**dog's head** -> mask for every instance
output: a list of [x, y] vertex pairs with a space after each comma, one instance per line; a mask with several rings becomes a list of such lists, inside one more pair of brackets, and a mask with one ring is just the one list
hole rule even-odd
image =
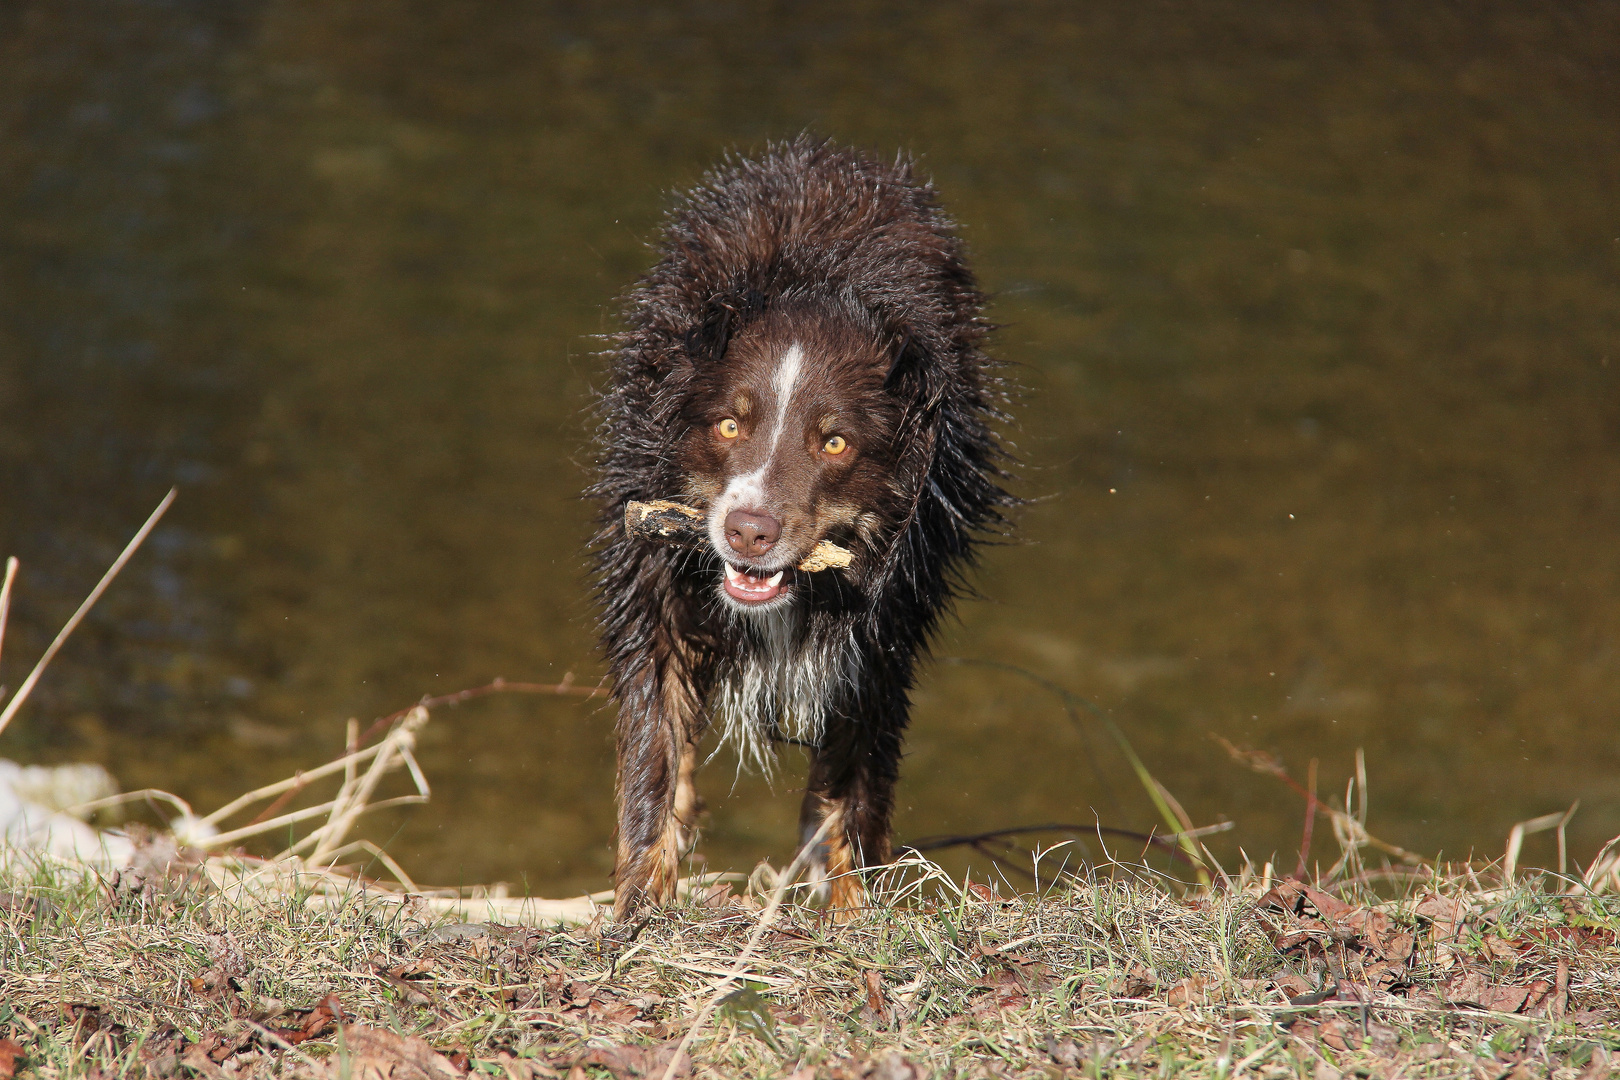
[[781, 303], [747, 325], [726, 344], [722, 357], [700, 364], [686, 408], [686, 434], [680, 453], [687, 494], [708, 503], [707, 540], [724, 565], [716, 587], [732, 609], [756, 613], [791, 604], [811, 586], [810, 576], [794, 569], [824, 539], [855, 549], [858, 560], [880, 544], [904, 499], [895, 474], [894, 436], [903, 410], [884, 385], [893, 361], [892, 348], [833, 303]]

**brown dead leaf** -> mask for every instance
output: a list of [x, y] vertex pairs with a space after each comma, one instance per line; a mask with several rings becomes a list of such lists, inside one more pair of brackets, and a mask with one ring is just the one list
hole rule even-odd
[[924, 1080], [930, 1073], [896, 1051], [892, 1051], [883, 1057], [869, 1062], [862, 1070], [862, 1076], [867, 1080]]
[[1277, 977], [1274, 982], [1275, 987], [1282, 993], [1290, 999], [1311, 993], [1316, 987], [1303, 977], [1295, 974], [1286, 974]]
[[[507, 1051], [500, 1051], [496, 1056], [496, 1062], [503, 1070], [507, 1080], [558, 1080], [562, 1075], [559, 1071], [540, 1059], [518, 1057]], [[452, 1057], [452, 1064], [457, 1064]]]
[[1444, 997], [1450, 1004], [1473, 1006], [1480, 1006], [1489, 985], [1484, 975], [1477, 971], [1469, 971], [1454, 977], [1444, 988]]
[[1158, 984], [1157, 974], [1138, 963], [1133, 963], [1124, 975], [1117, 975], [1112, 978], [1109, 985], [1109, 993], [1114, 997], [1140, 998], [1152, 991]]
[[1493, 935], [1485, 938], [1483, 944], [1488, 955], [1495, 959], [1512, 963], [1518, 961], [1526, 947], [1521, 947]]
[[987, 903], [1001, 902], [1004, 898], [996, 890], [989, 886], [978, 882], [968, 882], [967, 891], [976, 898]]
[[1479, 1002], [1483, 1008], [1490, 1011], [1509, 1013], [1515, 1013], [1523, 1009], [1530, 995], [1530, 987], [1517, 985], [1489, 986]]
[[291, 1044], [296, 1045], [326, 1034], [345, 1018], [345, 1013], [335, 994], [329, 994], [314, 1008], [305, 1015], [298, 1028], [268, 1028], [273, 1034]]
[[338, 1051], [328, 1061], [328, 1075], [335, 1080], [340, 1077], [356, 1080], [460, 1080], [462, 1074], [448, 1058], [436, 1051], [423, 1039], [355, 1023], [341, 1025]]
[[[1454, 978], [1445, 988], [1445, 999], [1449, 1004], [1476, 1007], [1490, 1011], [1512, 1013], [1524, 1010], [1537, 984], [1523, 985], [1501, 985], [1491, 984], [1482, 972], [1471, 971]], [[1546, 982], [1541, 982], [1540, 986], [1546, 989]]]
[[226, 1074], [209, 1056], [200, 1043], [187, 1049], [180, 1059], [180, 1063], [208, 1080], [226, 1080]]
[[1460, 932], [1470, 909], [1465, 902], [1431, 893], [1422, 898], [1414, 909], [1414, 913], [1432, 925], [1432, 940], [1436, 942], [1453, 943], [1459, 939]]
[[887, 1003], [880, 972], [875, 971], [866, 971], [865, 978], [866, 1002], [860, 1010], [859, 1017], [864, 1024], [886, 1030], [891, 1026], [893, 1018], [892, 1011]]
[[1334, 1018], [1325, 1021], [1318, 1026], [1316, 1035], [1319, 1042], [1337, 1051], [1344, 1052], [1349, 1050], [1354, 1040], [1350, 1027], [1342, 1019]]
[[1045, 1046], [1048, 1055], [1053, 1062], [1061, 1066], [1072, 1068], [1079, 1068], [1085, 1060], [1085, 1054], [1077, 1042], [1067, 1037], [1060, 1039], [1049, 1033], [1046, 1037]]
[[639, 1018], [640, 1010], [636, 1005], [600, 995], [593, 999], [585, 1011], [593, 1025], [627, 1025]]
[[1201, 1003], [1207, 1000], [1208, 981], [1192, 975], [1173, 985], [1167, 993], [1166, 1003], [1173, 1007], [1177, 1007], [1195, 1003]]
[[0, 1080], [12, 1080], [18, 1067], [19, 1060], [25, 1057], [25, 1052], [19, 1044], [8, 1038], [0, 1038]]
[[[627, 1045], [590, 1049], [577, 1065], [597, 1065], [605, 1068], [618, 1080], [629, 1078], [662, 1077], [679, 1046], [679, 1039], [651, 1046], [639, 1046]], [[689, 1076], [692, 1068], [691, 1058], [682, 1051], [673, 1075], [677, 1077]]]
[[1343, 918], [1355, 909], [1350, 905], [1303, 882], [1288, 880], [1279, 883], [1260, 900], [1260, 907], [1288, 913], [1304, 919], [1316, 918], [1331, 921]]

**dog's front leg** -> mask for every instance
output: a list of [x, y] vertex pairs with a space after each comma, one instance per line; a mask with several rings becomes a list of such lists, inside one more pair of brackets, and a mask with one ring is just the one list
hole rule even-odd
[[617, 733], [618, 755], [618, 846], [615, 871], [615, 919], [627, 920], [648, 903], [663, 904], [674, 899], [680, 860], [696, 842], [696, 819], [702, 808], [692, 781], [697, 759], [697, 742], [703, 732], [703, 692], [693, 667], [661, 649], [660, 663], [649, 663], [617, 685], [621, 704]]
[[846, 917], [866, 904], [866, 893], [859, 869], [886, 864], [892, 857], [891, 821], [894, 791], [901, 753], [901, 727], [875, 709], [868, 715], [830, 720], [812, 760], [806, 793], [801, 812], [801, 844], [809, 841], [829, 817], [833, 821], [812, 863], [812, 873], [824, 880], [830, 908]]

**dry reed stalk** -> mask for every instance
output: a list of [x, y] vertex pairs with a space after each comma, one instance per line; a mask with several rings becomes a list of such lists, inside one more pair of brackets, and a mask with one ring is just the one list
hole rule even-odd
[[[0, 583], [0, 650], [3, 650], [5, 633], [9, 612], [10, 600], [13, 586], [19, 565], [19, 560], [13, 555], [7, 559], [6, 568], [3, 583]], [[0, 686], [0, 700], [4, 695], [4, 688]]]
[[[358, 818], [372, 808], [368, 806], [382, 777], [394, 767], [396, 756], [407, 766], [419, 794], [402, 798], [425, 803], [432, 793], [426, 778], [411, 752], [417, 731], [428, 721], [429, 711], [419, 704], [391, 730], [366, 773], [357, 780], [349, 780], [353, 772], [347, 773], [344, 785], [333, 804], [328, 823], [288, 850], [288, 854], [295, 854], [306, 845], [314, 846], [308, 861], [318, 864], [328, 861], [338, 849]], [[355, 730], [351, 727], [350, 738], [354, 740]], [[397, 798], [388, 802], [401, 804]]]
[[1577, 800], [1565, 811], [1543, 815], [1515, 824], [1510, 831], [1503, 862], [1502, 875], [1504, 883], [1511, 884], [1516, 874], [1518, 861], [1524, 838], [1528, 835], [1550, 830], [1557, 830], [1559, 872], [1560, 877], [1565, 873], [1567, 862], [1566, 827], [1579, 807], [1581, 801]]
[[[68, 638], [147, 537], [176, 498], [177, 490], [172, 487], [87, 597], [69, 619], [0, 714], [0, 732], [4, 731], [29, 696], [46, 668]], [[7, 596], [9, 601], [9, 588], [12, 571], [8, 563]]]
[[[1400, 860], [1410, 866], [1432, 867], [1430, 860], [1370, 834], [1365, 827], [1365, 820], [1358, 821], [1355, 816], [1312, 798], [1305, 787], [1292, 777], [1275, 758], [1265, 752], [1245, 750], [1218, 734], [1210, 732], [1210, 738], [1220, 744], [1234, 762], [1259, 774], [1272, 776], [1282, 781], [1297, 794], [1315, 804], [1316, 812], [1325, 814], [1350, 835], [1358, 837], [1359, 842]], [[1358, 776], [1365, 791], [1365, 762], [1358, 752]], [[1364, 802], [1360, 812], [1365, 813]]]

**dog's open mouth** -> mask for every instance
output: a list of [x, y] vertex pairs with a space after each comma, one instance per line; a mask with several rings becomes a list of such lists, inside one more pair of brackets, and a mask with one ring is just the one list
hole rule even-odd
[[786, 571], [780, 570], [768, 575], [734, 567], [728, 563], [724, 563], [724, 588], [728, 596], [742, 604], [760, 604], [773, 600], [784, 591], [783, 582]]

